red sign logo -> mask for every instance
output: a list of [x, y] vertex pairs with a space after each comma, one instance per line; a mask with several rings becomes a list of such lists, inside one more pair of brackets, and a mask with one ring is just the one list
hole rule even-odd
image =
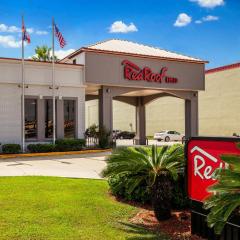
[[188, 170], [188, 194], [191, 199], [198, 201], [203, 202], [205, 198], [211, 194], [206, 189], [217, 182], [214, 175], [214, 171], [218, 168], [223, 168], [227, 167], [225, 163], [221, 160], [221, 155], [226, 154], [240, 154], [239, 150], [236, 147], [236, 143], [232, 141], [227, 141], [207, 140], [201, 139], [197, 140], [193, 139], [189, 141], [187, 148]]
[[177, 83], [178, 81], [178, 79], [176, 78], [167, 76], [167, 74], [168, 68], [166, 67], [161, 68], [159, 73], [153, 73], [151, 69], [147, 67], [145, 67], [142, 69], [135, 64], [127, 60], [123, 60], [125, 61], [122, 61], [122, 65], [124, 65], [124, 78], [130, 80], [142, 80], [151, 82], [166, 83]]

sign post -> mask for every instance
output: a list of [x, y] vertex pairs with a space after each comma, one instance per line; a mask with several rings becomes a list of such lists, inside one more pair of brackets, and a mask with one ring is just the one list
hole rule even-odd
[[[240, 153], [239, 149], [237, 149], [236, 144], [240, 142], [240, 138], [203, 137], [194, 137], [187, 141], [185, 148], [185, 152], [187, 160], [187, 189], [189, 198], [192, 200], [192, 207], [191, 211], [192, 223], [192, 233], [212, 240], [217, 239], [212, 229], [207, 228], [206, 217], [208, 212], [201, 207], [205, 199], [211, 195], [206, 189], [217, 182], [214, 175], [215, 170], [219, 168], [225, 168], [229, 166], [221, 160], [221, 155], [226, 154], [239, 155]], [[225, 229], [223, 234], [225, 238], [220, 238], [225, 240], [240, 239], [240, 225], [238, 231], [237, 231], [229, 226], [234, 224], [228, 223]], [[234, 235], [239, 238], [232, 238]]]

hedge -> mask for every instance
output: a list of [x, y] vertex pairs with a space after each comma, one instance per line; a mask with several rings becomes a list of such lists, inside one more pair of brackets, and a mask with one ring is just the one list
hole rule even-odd
[[60, 140], [56, 140], [55, 145], [50, 143], [49, 144], [43, 143], [45, 144], [29, 144], [27, 147], [28, 151], [32, 153], [37, 153], [52, 152], [56, 152], [73, 151], [77, 151], [82, 150], [85, 146], [85, 140], [83, 139], [58, 139]]
[[18, 144], [6, 144], [2, 145], [2, 152], [6, 154], [17, 154], [21, 152], [21, 146]]
[[28, 151], [32, 153], [42, 153], [51, 152], [55, 151], [55, 145], [51, 144], [29, 144], [27, 147]]
[[56, 145], [55, 147], [56, 151], [77, 151], [82, 150], [85, 146], [85, 139], [58, 139], [60, 140], [56, 140]]

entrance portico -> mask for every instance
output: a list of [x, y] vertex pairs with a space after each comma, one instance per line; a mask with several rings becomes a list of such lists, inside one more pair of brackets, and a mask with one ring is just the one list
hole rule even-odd
[[[179, 98], [185, 100], [185, 137], [198, 136], [198, 91], [205, 89], [205, 80], [204, 75], [206, 62], [198, 59], [139, 44], [126, 41], [116, 40], [109, 40], [79, 50], [67, 57], [64, 61], [69, 62], [73, 61], [85, 65], [86, 100], [99, 99], [99, 125], [111, 131], [113, 130], [113, 100], [121, 101], [132, 105], [136, 107], [136, 139], [138, 144], [145, 144], [146, 134], [146, 124], [145, 120], [146, 116], [146, 105], [158, 98], [166, 96], [170, 96]], [[161, 118], [161, 111], [159, 108], [159, 118]], [[129, 113], [125, 113], [127, 118]]]

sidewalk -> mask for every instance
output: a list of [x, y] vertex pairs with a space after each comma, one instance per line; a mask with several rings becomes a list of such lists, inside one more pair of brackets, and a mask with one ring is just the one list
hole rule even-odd
[[61, 156], [39, 157], [16, 158], [8, 159], [0, 159], [0, 176], [54, 176], [76, 178], [82, 178], [101, 179], [100, 173], [106, 165], [105, 160], [106, 156], [110, 154], [110, 152], [105, 152], [103, 153], [98, 153], [75, 155]]

